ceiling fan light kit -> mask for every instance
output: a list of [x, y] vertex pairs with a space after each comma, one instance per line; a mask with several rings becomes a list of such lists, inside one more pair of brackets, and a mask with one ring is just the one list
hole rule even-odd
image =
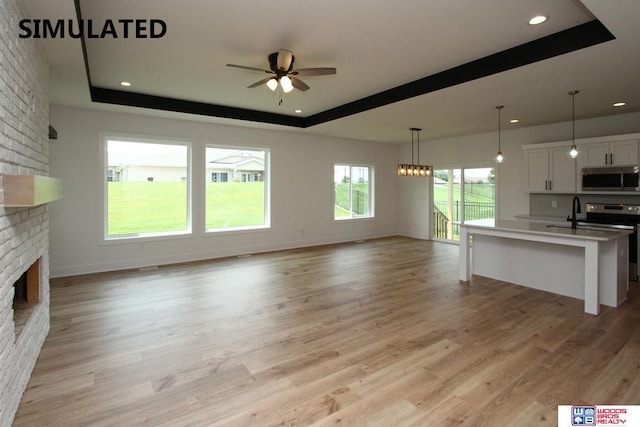
[[291, 92], [294, 88], [292, 81], [289, 77], [285, 75], [280, 78], [280, 84], [284, 92], [287, 93]]
[[266, 84], [270, 90], [274, 91], [276, 90], [278, 86], [278, 82], [276, 78], [270, 78], [266, 83]]
[[301, 75], [312, 76], [331, 75], [336, 74], [336, 69], [328, 67], [312, 68], [293, 70], [293, 65], [295, 61], [295, 57], [290, 50], [281, 49], [268, 55], [269, 70], [233, 64], [226, 64], [230, 67], [270, 74], [275, 75], [258, 81], [248, 86], [248, 88], [253, 88], [266, 84], [270, 90], [275, 91], [278, 87], [282, 88], [284, 93], [290, 93], [294, 88], [304, 92], [310, 88], [307, 84], [295, 76]]

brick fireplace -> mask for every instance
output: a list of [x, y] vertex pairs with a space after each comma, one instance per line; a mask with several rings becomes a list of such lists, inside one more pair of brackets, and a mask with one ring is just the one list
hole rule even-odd
[[[26, 387], [49, 329], [49, 209], [47, 205], [32, 207], [5, 207], [5, 193], [0, 188], [0, 427], [9, 427], [12, 423], [23, 393]], [[0, 93], [0, 185], [5, 175], [49, 175], [49, 103], [48, 94], [49, 66], [43, 47], [37, 39], [19, 39], [16, 29], [20, 19], [27, 18], [22, 0], [0, 0]], [[27, 301], [17, 306], [13, 304], [14, 284], [20, 281], [26, 271], [25, 279], [32, 286], [31, 290], [25, 290]], [[37, 281], [37, 290], [32, 289]], [[38, 302], [33, 302], [34, 295]]]

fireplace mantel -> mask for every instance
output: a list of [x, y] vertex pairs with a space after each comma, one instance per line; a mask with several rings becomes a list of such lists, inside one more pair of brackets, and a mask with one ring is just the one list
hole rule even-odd
[[60, 179], [36, 175], [2, 175], [3, 189], [3, 203], [4, 207], [32, 207], [48, 203], [62, 198], [63, 194], [63, 185]]

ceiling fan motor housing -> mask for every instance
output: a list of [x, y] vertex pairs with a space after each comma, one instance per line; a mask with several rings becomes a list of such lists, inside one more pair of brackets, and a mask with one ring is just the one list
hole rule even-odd
[[269, 55], [268, 60], [269, 60], [270, 68], [273, 71], [277, 74], [283, 74], [289, 72], [293, 69], [293, 65], [295, 60], [295, 56], [289, 51], [282, 48], [279, 52], [275, 52]]

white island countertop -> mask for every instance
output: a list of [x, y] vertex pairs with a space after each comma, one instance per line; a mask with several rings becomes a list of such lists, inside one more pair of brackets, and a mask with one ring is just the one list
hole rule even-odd
[[565, 225], [549, 224], [534, 222], [510, 220], [502, 220], [484, 219], [465, 222], [463, 225], [471, 229], [492, 229], [497, 231], [516, 232], [531, 234], [542, 236], [572, 238], [582, 240], [608, 241], [617, 239], [623, 236], [631, 234], [631, 230], [605, 228], [594, 226], [580, 226], [576, 229], [572, 229], [569, 222]]
[[[472, 273], [491, 278], [577, 298], [584, 299], [585, 313], [598, 314], [600, 302], [606, 305], [616, 307], [626, 298], [628, 287], [628, 236], [633, 230], [604, 228], [595, 226], [580, 226], [573, 230], [570, 224], [549, 224], [525, 221], [484, 219], [466, 222], [460, 226], [460, 281], [469, 282]], [[471, 255], [473, 249], [473, 263]]]

